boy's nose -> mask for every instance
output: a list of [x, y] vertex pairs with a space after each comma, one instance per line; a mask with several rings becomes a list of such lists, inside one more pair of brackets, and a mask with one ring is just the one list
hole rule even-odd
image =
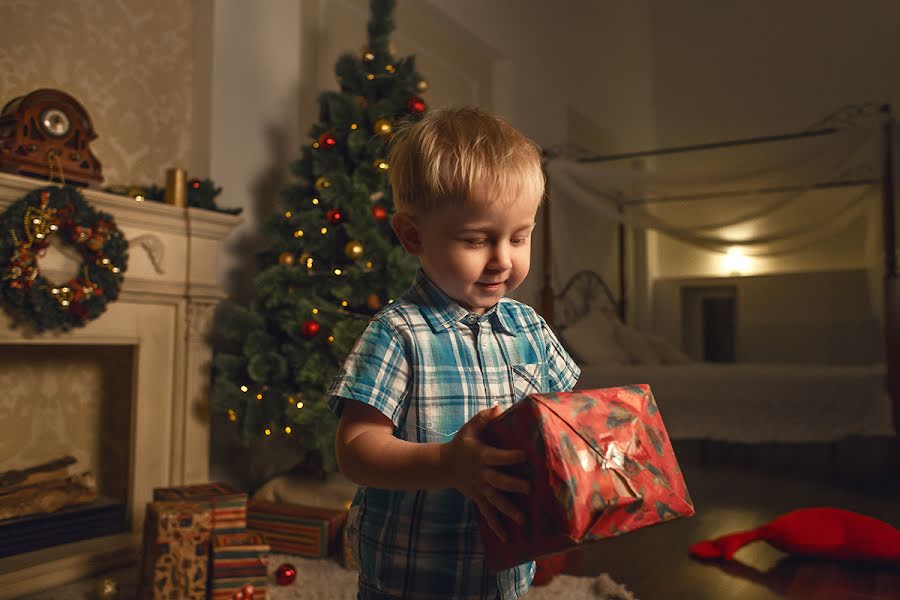
[[511, 268], [511, 254], [509, 245], [505, 243], [498, 243], [493, 246], [493, 250], [489, 266], [496, 270], [507, 270]]

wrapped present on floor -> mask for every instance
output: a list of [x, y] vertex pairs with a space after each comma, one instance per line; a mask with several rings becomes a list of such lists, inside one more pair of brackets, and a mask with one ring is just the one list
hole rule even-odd
[[206, 600], [210, 541], [212, 517], [209, 509], [198, 503], [168, 502], [152, 502], [147, 505], [144, 529], [142, 560], [138, 596], [139, 600]]
[[238, 490], [226, 483], [215, 482], [200, 484], [170, 487], [159, 487], [154, 489], [154, 501], [198, 502], [212, 511], [213, 530], [217, 533], [240, 533], [246, 529], [247, 507], [247, 494]]
[[506, 468], [508, 472], [530, 480], [532, 487], [530, 495], [508, 494], [508, 498], [524, 512], [525, 522], [521, 527], [504, 518], [509, 541], [503, 543], [482, 518], [479, 523], [490, 566], [497, 571], [537, 558], [669, 520], [693, 515], [694, 508], [653, 395], [647, 384], [622, 387], [561, 393], [533, 394], [518, 402], [484, 428], [482, 438], [487, 444], [506, 449], [521, 449], [527, 454], [526, 462]]
[[268, 555], [271, 549], [261, 534], [249, 532], [230, 534], [214, 534], [212, 540], [212, 556], [209, 586], [211, 600], [231, 600], [235, 592], [241, 590], [248, 584], [254, 587], [254, 598], [264, 598], [267, 581]]
[[262, 534], [271, 547], [273, 552], [280, 552], [315, 558], [327, 557], [334, 553], [340, 545], [340, 538], [347, 515], [347, 509], [302, 506], [295, 504], [279, 503], [257, 500], [250, 500], [248, 507], [248, 529]]

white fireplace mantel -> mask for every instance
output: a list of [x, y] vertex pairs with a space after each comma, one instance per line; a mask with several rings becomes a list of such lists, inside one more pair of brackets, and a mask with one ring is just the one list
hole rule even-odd
[[[237, 216], [194, 208], [181, 208], [150, 201], [138, 202], [130, 198], [84, 188], [82, 194], [95, 209], [111, 214], [129, 242], [128, 264], [119, 298], [108, 305], [105, 313], [85, 326], [71, 331], [24, 335], [21, 328], [12, 329], [6, 312], [0, 312], [0, 344], [119, 345], [136, 346], [132, 391], [131, 422], [121, 425], [130, 428], [131, 463], [129, 471], [127, 509], [131, 532], [0, 559], [0, 598], [10, 598], [76, 579], [108, 566], [133, 560], [140, 541], [145, 507], [155, 487], [208, 481], [209, 459], [209, 428], [207, 392], [211, 354], [208, 337], [214, 309], [224, 295], [218, 284], [217, 258], [221, 241], [242, 220]], [[0, 172], [0, 212], [32, 190], [49, 184], [44, 181]], [[42, 264], [43, 271], [54, 281], [53, 267]]]

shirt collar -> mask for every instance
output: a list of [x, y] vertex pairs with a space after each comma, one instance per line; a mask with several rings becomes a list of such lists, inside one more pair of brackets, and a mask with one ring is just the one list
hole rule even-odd
[[413, 300], [421, 309], [424, 317], [435, 334], [446, 331], [458, 323], [473, 320], [472, 316], [476, 317], [478, 321], [490, 320], [495, 330], [516, 335], [516, 329], [506, 307], [507, 299], [503, 298], [494, 306], [481, 315], [468, 311], [447, 295], [419, 268], [410, 290]]

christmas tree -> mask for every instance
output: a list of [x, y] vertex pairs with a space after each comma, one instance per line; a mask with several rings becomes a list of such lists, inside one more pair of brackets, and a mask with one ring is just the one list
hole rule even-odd
[[372, 0], [367, 45], [359, 54], [346, 53], [338, 59], [335, 69], [341, 92], [325, 91], [319, 95], [319, 120], [310, 130], [311, 141], [291, 167], [297, 180], [282, 193], [280, 210], [265, 225], [266, 238], [272, 244], [260, 254], [260, 271], [253, 281], [254, 296], [248, 306], [229, 305], [218, 328], [211, 398], [212, 409], [227, 416], [242, 442], [278, 435], [292, 436], [303, 449], [321, 453], [322, 467], [334, 471], [334, 436], [337, 423], [324, 394], [350, 350], [374, 313], [410, 286], [416, 264], [400, 247], [389, 224], [393, 206], [388, 177], [387, 144], [403, 120], [421, 118], [427, 106], [419, 96], [428, 86], [415, 70], [414, 57], [394, 58], [389, 39], [393, 28], [394, 0]]

